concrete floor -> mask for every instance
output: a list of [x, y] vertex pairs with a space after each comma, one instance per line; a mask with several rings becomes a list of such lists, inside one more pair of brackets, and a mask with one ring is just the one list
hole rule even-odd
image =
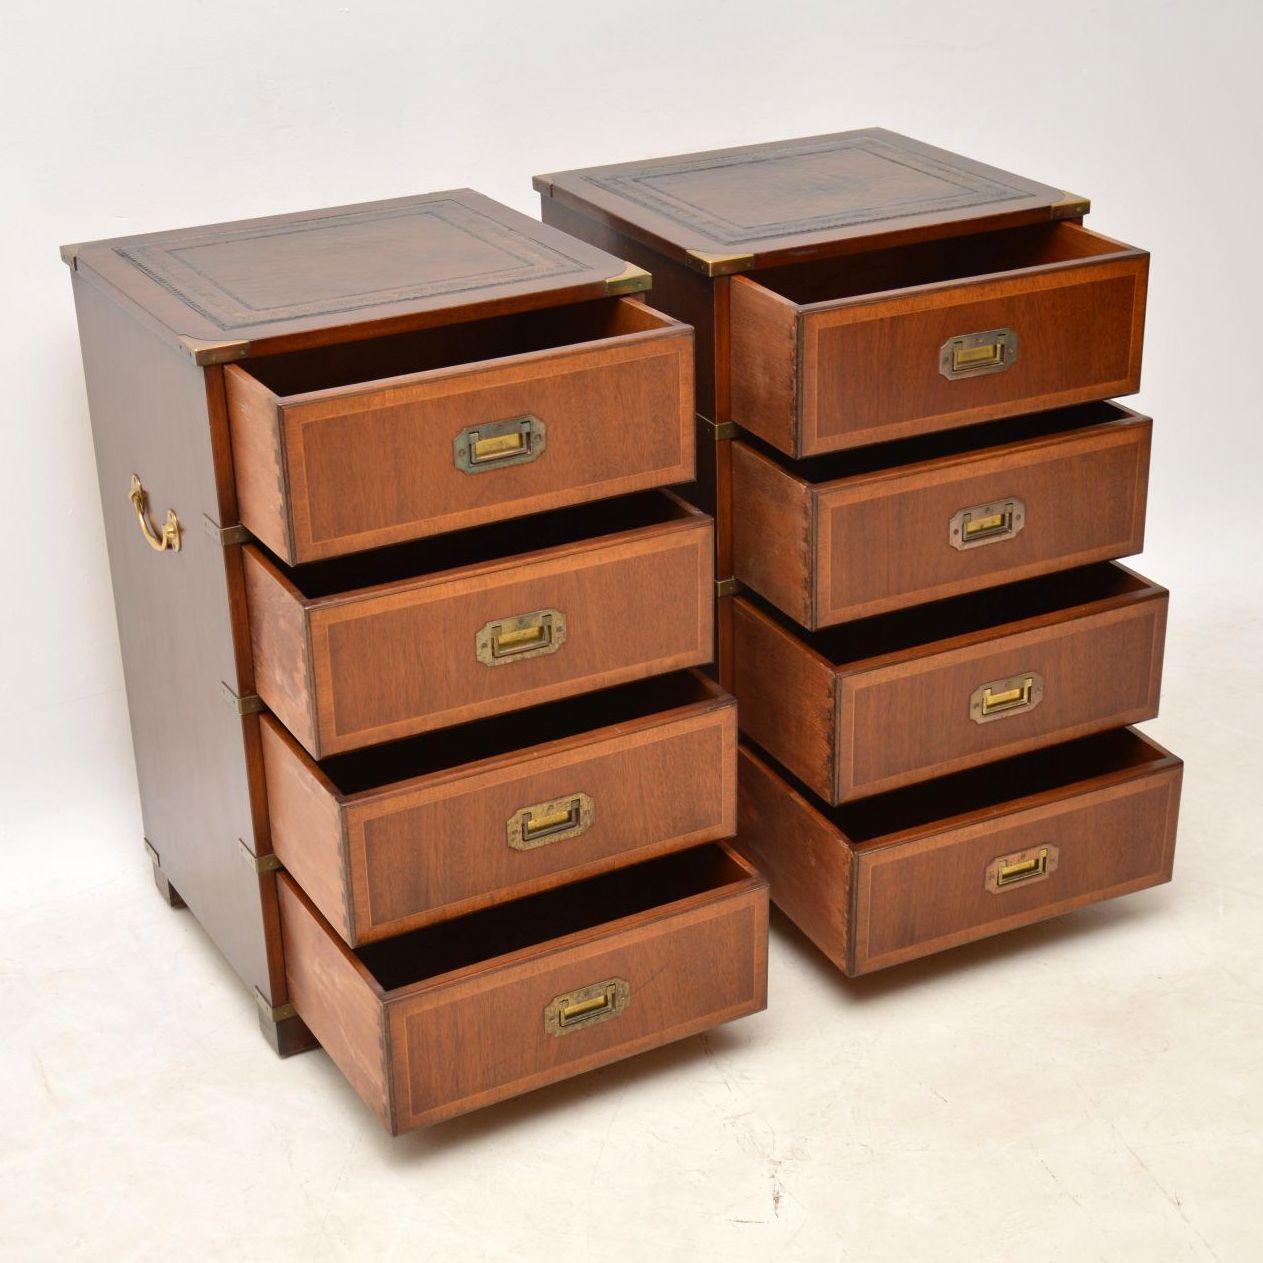
[[[854, 983], [844, 982], [782, 917], [773, 926], [769, 1011], [749, 1020], [439, 1127], [391, 1141], [320, 1051], [280, 1062], [258, 1036], [253, 1002], [187, 912], [170, 911], [153, 890], [144, 853], [121, 693], [18, 715], [0, 745], [4, 775], [0, 1064], [0, 1240], [5, 1258], [405, 1260], [899, 1260], [1251, 1260], [1263, 1257], [1263, 886], [1256, 815], [1261, 684], [1259, 610], [1227, 603], [1212, 589], [1181, 593], [1172, 616], [1163, 717], [1146, 729], [1188, 761], [1174, 884]], [[1205, 699], [1222, 699], [1209, 723]]]

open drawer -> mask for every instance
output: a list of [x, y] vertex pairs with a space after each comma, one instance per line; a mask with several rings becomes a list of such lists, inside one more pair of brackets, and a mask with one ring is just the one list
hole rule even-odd
[[799, 457], [1136, 391], [1139, 385], [1149, 255], [1095, 233], [1074, 222], [1060, 221], [796, 263], [737, 276], [731, 280], [731, 412], [733, 421], [790, 455]]
[[694, 464], [692, 329], [638, 302], [615, 297], [254, 359], [224, 370], [241, 523], [291, 565], [692, 479]]
[[444, 922], [353, 951], [331, 929], [288, 874], [279, 874], [278, 889], [289, 996], [297, 1012], [363, 1099], [393, 1133], [433, 1123], [758, 1011], [766, 1004], [767, 888], [765, 881], [724, 846], [706, 845]]
[[1116, 564], [1103, 563], [864, 620], [804, 636], [744, 596], [733, 601], [733, 689], [739, 701], [742, 731], [825, 800], [836, 804], [1099, 731], [1153, 718], [1158, 712], [1168, 598], [1166, 590]]
[[358, 556], [290, 568], [281, 565], [254, 544], [243, 549], [257, 692], [313, 757], [319, 758], [710, 661], [713, 630], [713, 523], [668, 492], [645, 493]]
[[809, 630], [1083, 564], [1132, 555], [1143, 547], [1152, 421], [1118, 404], [1097, 402], [805, 461], [791, 461], [743, 441], [732, 443], [733, 517], [734, 576]]
[[736, 701], [699, 672], [679, 672], [315, 763], [271, 714], [262, 718], [262, 740], [273, 850], [339, 935], [354, 946], [493, 904], [733, 834], [736, 814]]
[[1172, 870], [1182, 772], [1182, 761], [1130, 728], [1116, 730], [841, 807], [826, 808], [807, 799], [752, 750], [739, 751], [739, 822], [736, 846], [769, 878], [773, 901], [849, 976], [867, 973], [1168, 881]]

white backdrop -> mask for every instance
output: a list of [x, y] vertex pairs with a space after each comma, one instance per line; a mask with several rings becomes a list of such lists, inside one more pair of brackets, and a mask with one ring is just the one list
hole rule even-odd
[[[1229, 820], [1236, 786], [1256, 778], [1240, 742], [1257, 725], [1258, 673], [1203, 640], [1207, 619], [1258, 651], [1263, 328], [1262, 6], [1254, 0], [947, 3], [638, 0], [634, 3], [394, 3], [3, 0], [0, 4], [0, 216], [0, 475], [4, 489], [0, 640], [0, 833], [7, 914], [1, 930], [28, 962], [6, 982], [5, 1001], [30, 1011], [15, 1062], [30, 1137], [48, 1136], [59, 1110], [69, 1146], [90, 1144], [82, 1119], [96, 1088], [72, 1079], [93, 1044], [85, 1029], [57, 1053], [46, 1028], [83, 1004], [75, 983], [93, 966], [68, 900], [127, 897], [146, 880], [114, 620], [69, 282], [56, 251], [62, 243], [469, 185], [534, 215], [533, 173], [878, 124], [1093, 198], [1090, 226], [1153, 251], [1143, 391], [1132, 403], [1155, 417], [1148, 544], [1139, 568], [1175, 591], [1162, 737], [1201, 732], [1201, 699], [1228, 680], [1233, 691], [1212, 720], [1226, 742], [1189, 770], [1221, 769], [1215, 821]], [[1117, 1222], [1058, 1239], [1120, 1259], [1143, 1238], [1145, 1259], [1210, 1257], [1209, 1224], [1219, 1223], [1218, 1258], [1232, 1258], [1234, 1211], [1208, 1195], [1195, 1212], [1154, 1195], [1155, 1238], [1109, 1237]], [[185, 1000], [192, 986], [231, 1041], [251, 1016], [201, 941], [188, 930], [168, 950]], [[423, 1221], [436, 1257], [529, 1257], [530, 1224], [475, 1233], [435, 1212]], [[778, 1193], [757, 1247], [799, 1258], [843, 1257], [847, 1242], [794, 1232]], [[882, 1233], [856, 1256], [916, 1258], [893, 1182], [874, 1191]], [[40, 1209], [57, 1231], [65, 1205], [29, 1197], [32, 1172], [54, 1167], [29, 1138], [0, 1198]], [[715, 1216], [724, 1191], [681, 1173], [654, 1195]], [[307, 1257], [356, 1258], [355, 1217], [303, 1241]], [[307, 1109], [335, 1097], [346, 1136], [374, 1126], [328, 1077], [312, 1083]], [[403, 1151], [354, 1140], [361, 1179], [390, 1165], [398, 1184]], [[300, 1092], [320, 1061], [308, 1057], [271, 1073], [269, 1093]], [[286, 1203], [286, 1214], [327, 1215], [335, 1191], [305, 1170], [315, 1194]], [[969, 1242], [973, 1258], [1004, 1253], [978, 1223], [928, 1253], [954, 1258], [949, 1242]], [[968, 1172], [969, 1135], [959, 1134], [964, 1200], [982, 1215], [989, 1186]], [[868, 1144], [902, 1146], [917, 1124], [895, 1109], [889, 1137], [868, 1118]], [[1197, 832], [1186, 801], [1184, 892], [1198, 890]], [[809, 1142], [793, 1137], [767, 1154], [773, 1187]], [[174, 1206], [129, 1218], [137, 1233], [181, 1230]], [[188, 1025], [161, 1034], [195, 1059], [201, 1014], [188, 1012]], [[149, 890], [128, 924], [169, 937]], [[503, 1187], [487, 1183], [454, 1211], [470, 1221]], [[631, 1206], [641, 1247], [653, 1240], [653, 1201]], [[567, 1229], [557, 1258], [602, 1257]], [[699, 1251], [720, 1238], [676, 1225], [672, 1240]], [[472, 1130], [455, 1147], [483, 1163], [488, 1134]], [[630, 1139], [619, 1152], [627, 1167], [653, 1161]], [[265, 1171], [302, 1160], [252, 1150]], [[100, 982], [101, 1028], [120, 1021]], [[739, 1156], [713, 1174], [743, 1187]], [[248, 1028], [231, 1055], [250, 1059], [257, 1037]], [[779, 1074], [770, 1028], [762, 1028], [771, 1079]], [[123, 1230], [105, 1257], [122, 1257], [135, 1243]], [[826, 1166], [839, 1186], [865, 1167]], [[141, 952], [140, 929], [110, 950]], [[552, 1166], [556, 1194], [577, 1175]], [[131, 1153], [140, 1185], [153, 1167]], [[564, 1109], [550, 1123], [563, 1134], [571, 1123]], [[379, 1240], [384, 1256], [408, 1237]]]

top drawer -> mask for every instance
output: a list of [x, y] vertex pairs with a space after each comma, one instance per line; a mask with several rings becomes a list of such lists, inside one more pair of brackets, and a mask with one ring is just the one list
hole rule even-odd
[[1149, 255], [1071, 223], [1058, 222], [779, 267], [733, 278], [731, 285], [732, 419], [779, 449], [799, 457], [1132, 392], [1139, 386]]
[[617, 297], [253, 360], [224, 370], [241, 522], [291, 565], [692, 479], [694, 470], [692, 329], [637, 302]]

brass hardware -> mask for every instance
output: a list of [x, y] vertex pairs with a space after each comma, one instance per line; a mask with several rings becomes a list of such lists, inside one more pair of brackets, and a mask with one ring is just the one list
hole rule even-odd
[[251, 535], [245, 526], [239, 524], [226, 527], [222, 527], [207, 515], [203, 514], [203, 521], [204, 530], [211, 539], [223, 547], [246, 543], [251, 539]]
[[544, 1010], [544, 1028], [547, 1035], [563, 1035], [581, 1026], [591, 1026], [615, 1017], [627, 1007], [630, 991], [629, 983], [620, 978], [614, 978], [556, 996]]
[[1089, 212], [1091, 204], [1089, 199], [1068, 192], [1064, 192], [1061, 200], [1053, 204], [1050, 208], [1050, 215], [1053, 220], [1081, 217]]
[[256, 694], [237, 695], [233, 689], [226, 683], [221, 681], [221, 692], [224, 699], [239, 716], [244, 716], [259, 713], [266, 709], [262, 699]]
[[999, 893], [1004, 889], [1023, 883], [1033, 883], [1047, 879], [1057, 868], [1060, 853], [1056, 846], [1049, 845], [1029, 849], [994, 859], [987, 867], [985, 877], [985, 888], [992, 893]]
[[685, 252], [689, 264], [709, 277], [714, 277], [751, 269], [754, 264], [754, 255], [748, 252], [728, 254], [707, 252], [688, 248]]
[[160, 868], [161, 866], [159, 854], [147, 838], [143, 838], [143, 842], [144, 848], [153, 865]]
[[453, 440], [453, 458], [456, 467], [469, 475], [535, 461], [546, 449], [546, 427], [538, 417], [526, 413], [520, 416], [483, 424], [470, 425], [461, 430]]
[[949, 544], [958, 551], [1014, 538], [1026, 525], [1026, 506], [1020, 498], [1011, 497], [1006, 499], [960, 509], [954, 514], [949, 523]]
[[652, 277], [649, 272], [631, 263], [627, 263], [623, 271], [615, 276], [605, 280], [605, 292], [607, 296], [613, 296], [648, 291], [652, 284]]
[[715, 581], [715, 595], [717, 599], [735, 595], [739, 592], [740, 588], [739, 582], [734, 578], [727, 578], [727, 579]]
[[562, 840], [579, 836], [588, 831], [595, 822], [593, 799], [585, 793], [576, 793], [565, 798], [536, 804], [520, 809], [507, 822], [507, 845], [517, 851], [527, 851]]
[[953, 337], [947, 340], [940, 349], [939, 370], [946, 379], [955, 380], [1004, 371], [1017, 359], [1018, 339], [1014, 330], [1002, 328]]
[[560, 610], [546, 609], [487, 623], [476, 635], [475, 649], [477, 660], [491, 667], [556, 652], [565, 641], [567, 632], [567, 619]]
[[256, 1001], [263, 1015], [271, 1021], [278, 1023], [297, 1016], [297, 1011], [292, 1003], [287, 1003], [274, 1007], [256, 986], [254, 992]]
[[734, 439], [739, 436], [739, 429], [735, 422], [729, 421], [721, 423], [717, 423], [698, 413], [696, 419], [709, 439], [716, 442]]
[[240, 340], [210, 341], [183, 335], [176, 339], [180, 347], [198, 366], [207, 366], [223, 364], [246, 358], [250, 352], [250, 345], [248, 341]]
[[240, 844], [240, 851], [243, 859], [256, 873], [260, 875], [280, 870], [282, 866], [278, 857], [273, 853], [266, 854], [261, 856], [254, 853], [243, 839], [238, 839]]
[[151, 522], [148, 511], [148, 496], [137, 474], [132, 473], [129, 496], [139, 528], [150, 547], [157, 551], [179, 551], [181, 547], [181, 527], [174, 509], [168, 509], [166, 519], [160, 531]]
[[971, 694], [969, 712], [974, 723], [982, 724], [1032, 710], [1042, 702], [1044, 691], [1043, 677], [1034, 671], [1024, 674], [988, 682], [980, 686]]

